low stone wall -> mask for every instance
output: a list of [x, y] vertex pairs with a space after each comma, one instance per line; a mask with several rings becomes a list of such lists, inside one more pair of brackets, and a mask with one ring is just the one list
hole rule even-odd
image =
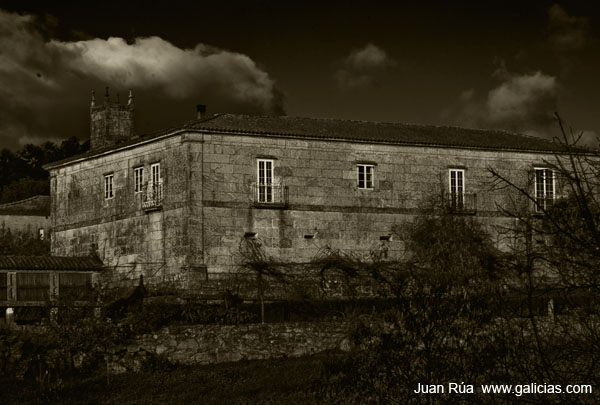
[[310, 323], [280, 323], [239, 325], [235, 326], [223, 325], [169, 326], [155, 333], [139, 336], [133, 343], [112, 349], [108, 359], [113, 373], [120, 373], [128, 371], [140, 371], [147, 364], [158, 356], [173, 363], [184, 364], [210, 364], [233, 361], [307, 355], [333, 349], [350, 350], [349, 334], [350, 324], [338, 322], [312, 322]]

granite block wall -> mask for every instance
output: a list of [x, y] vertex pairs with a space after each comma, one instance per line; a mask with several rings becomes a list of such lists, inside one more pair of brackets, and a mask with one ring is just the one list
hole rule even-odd
[[[236, 272], [236, 254], [241, 239], [248, 232], [255, 233], [268, 254], [288, 260], [303, 262], [311, 259], [325, 247], [363, 254], [382, 252], [390, 258], [400, 258], [404, 249], [399, 237], [403, 227], [426, 206], [449, 189], [449, 169], [458, 168], [465, 171], [465, 192], [477, 194], [476, 216], [493, 232], [499, 248], [506, 248], [506, 239], [494, 230], [499, 226], [511, 225], [511, 219], [501, 217], [497, 206], [506, 207], [516, 201], [522, 205], [523, 199], [512, 190], [497, 187], [488, 168], [494, 168], [523, 188], [533, 190], [532, 169], [544, 165], [554, 157], [548, 154], [504, 151], [464, 150], [454, 148], [424, 147], [292, 139], [252, 136], [202, 135], [202, 160], [197, 171], [204, 181], [191, 183], [193, 197], [204, 196], [199, 209], [203, 211], [204, 235], [203, 252], [208, 274]], [[278, 209], [255, 205], [252, 184], [257, 181], [257, 159], [269, 159], [274, 161], [274, 182], [287, 186], [289, 191], [288, 206]], [[374, 189], [358, 189], [357, 184], [357, 166], [360, 162], [374, 165]]]
[[[135, 282], [141, 273], [151, 283], [178, 281], [180, 277], [180, 269], [186, 266], [190, 244], [187, 232], [188, 192], [187, 153], [179, 138], [171, 138], [130, 149], [124, 149], [51, 170], [51, 188], [52, 200], [51, 213], [53, 233], [52, 244], [52, 254], [81, 256], [97, 253], [107, 267], [105, 277], [112, 282]], [[143, 193], [135, 193], [133, 170], [138, 167], [144, 167], [144, 184], [150, 179], [150, 164], [160, 163], [161, 178], [163, 185], [163, 199], [160, 209], [148, 212], [142, 208]], [[107, 173], [113, 175], [114, 199], [104, 199], [104, 177]]]
[[[53, 253], [59, 255], [85, 255], [94, 250], [108, 267], [107, 277], [112, 283], [137, 281], [141, 273], [149, 283], [169, 283], [189, 289], [206, 292], [208, 285], [224, 286], [210, 280], [222, 280], [239, 271], [239, 242], [249, 233], [253, 233], [268, 255], [291, 262], [307, 263], [327, 247], [363, 255], [375, 253], [391, 259], [402, 257], [403, 247], [400, 236], [404, 227], [425, 207], [449, 188], [448, 170], [459, 168], [465, 171], [465, 192], [477, 194], [476, 216], [493, 232], [499, 247], [506, 247], [508, 238], [495, 231], [498, 226], [511, 226], [511, 219], [502, 217], [498, 209], [523, 200], [513, 191], [497, 187], [489, 171], [491, 166], [525, 189], [532, 189], [532, 168], [546, 165], [554, 156], [538, 153], [360, 143], [279, 138], [255, 135], [231, 135], [188, 131], [160, 138], [71, 163], [53, 170], [51, 176], [52, 201]], [[161, 209], [149, 213], [141, 208], [141, 196], [133, 191], [133, 168], [144, 166], [146, 182], [149, 177], [149, 164], [161, 163], [164, 199]], [[287, 204], [257, 204], [252, 186], [257, 180], [257, 159], [273, 160], [273, 181], [288, 188]], [[373, 189], [357, 188], [357, 166], [360, 162], [374, 165]], [[104, 200], [104, 176], [113, 173], [115, 198]]]
[[154, 333], [141, 336], [129, 345], [113, 348], [108, 358], [112, 373], [120, 373], [128, 371], [141, 371], [151, 355], [162, 356], [172, 363], [191, 365], [192, 364], [212, 364], [224, 362], [238, 361], [243, 359], [251, 360], [308, 355], [328, 350], [349, 350], [350, 346], [349, 333], [350, 325], [346, 323], [289, 323], [255, 324], [231, 326], [225, 325], [205, 325], [168, 327]]

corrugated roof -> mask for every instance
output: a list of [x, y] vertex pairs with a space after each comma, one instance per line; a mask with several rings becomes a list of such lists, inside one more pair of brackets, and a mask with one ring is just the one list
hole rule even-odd
[[102, 261], [95, 257], [72, 257], [50, 256], [0, 256], [0, 270], [49, 270], [92, 271], [100, 271], [103, 266]]
[[216, 114], [206, 118], [192, 121], [166, 129], [141, 136], [137, 136], [128, 141], [100, 149], [96, 149], [80, 155], [46, 165], [45, 168], [56, 167], [74, 160], [90, 157], [116, 149], [151, 140], [155, 138], [188, 130], [196, 130], [232, 134], [240, 134], [270, 137], [287, 137], [294, 138], [408, 145], [417, 145], [494, 150], [510, 150], [544, 152], [560, 152], [566, 150], [560, 144], [543, 138], [512, 133], [500, 130], [474, 129], [456, 127], [346, 120], [306, 118], [298, 117], [225, 114]]
[[28, 215], [37, 215], [50, 216], [50, 205], [51, 201], [50, 196], [42, 195], [38, 195], [30, 198], [0, 205], [0, 214]]

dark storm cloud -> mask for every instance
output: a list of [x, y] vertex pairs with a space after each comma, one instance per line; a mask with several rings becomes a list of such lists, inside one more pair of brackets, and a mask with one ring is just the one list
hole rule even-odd
[[341, 68], [336, 71], [334, 77], [339, 87], [348, 89], [369, 86], [373, 84], [377, 75], [385, 69], [396, 64], [387, 54], [385, 50], [371, 43], [362, 48], [352, 50], [350, 54], [343, 62]]
[[557, 4], [554, 5], [548, 9], [548, 27], [549, 33], [548, 40], [554, 49], [558, 51], [570, 51], [580, 49], [585, 45], [589, 32], [590, 27], [588, 18], [582, 17], [570, 16]]
[[[123, 38], [93, 39], [69, 42], [43, 38], [39, 19], [31, 15], [21, 15], [0, 10], [0, 79], [4, 85], [0, 89], [0, 136], [4, 146], [15, 147], [20, 144], [77, 135], [81, 138], [88, 134], [73, 133], [74, 127], [84, 128], [87, 117], [81, 106], [82, 93], [87, 94], [90, 89], [107, 85], [123, 89], [152, 90], [153, 99], [163, 98], [163, 105], [167, 103], [167, 99], [192, 106], [199, 101], [217, 104], [232, 111], [262, 113], [282, 113], [281, 97], [272, 78], [248, 56], [199, 44], [190, 49], [182, 49], [158, 37], [136, 38], [128, 44]], [[84, 116], [68, 119], [78, 107]]]

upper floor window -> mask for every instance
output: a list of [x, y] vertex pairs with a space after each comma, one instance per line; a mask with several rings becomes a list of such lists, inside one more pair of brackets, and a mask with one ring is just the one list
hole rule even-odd
[[113, 183], [113, 174], [109, 174], [104, 176], [104, 198], [106, 199], [110, 199], [114, 198]]
[[269, 159], [257, 159], [257, 192], [258, 202], [267, 202], [265, 203], [273, 202], [273, 160]]
[[357, 184], [359, 189], [373, 189], [373, 185], [374, 165], [366, 164], [357, 164], [357, 173], [358, 177], [357, 179], [358, 183]]
[[543, 168], [535, 168], [535, 194], [536, 206], [535, 208], [537, 212], [542, 212], [552, 207], [555, 197], [555, 175], [553, 169]]
[[464, 203], [465, 183], [465, 173], [464, 169], [449, 169], [449, 184], [450, 202], [453, 207], [462, 207]]
[[160, 163], [155, 163], [150, 166], [150, 173], [151, 177], [150, 180], [153, 185], [155, 185], [161, 183]]
[[134, 168], [134, 193], [138, 193], [143, 191], [143, 167], [137, 167], [139, 168]]

